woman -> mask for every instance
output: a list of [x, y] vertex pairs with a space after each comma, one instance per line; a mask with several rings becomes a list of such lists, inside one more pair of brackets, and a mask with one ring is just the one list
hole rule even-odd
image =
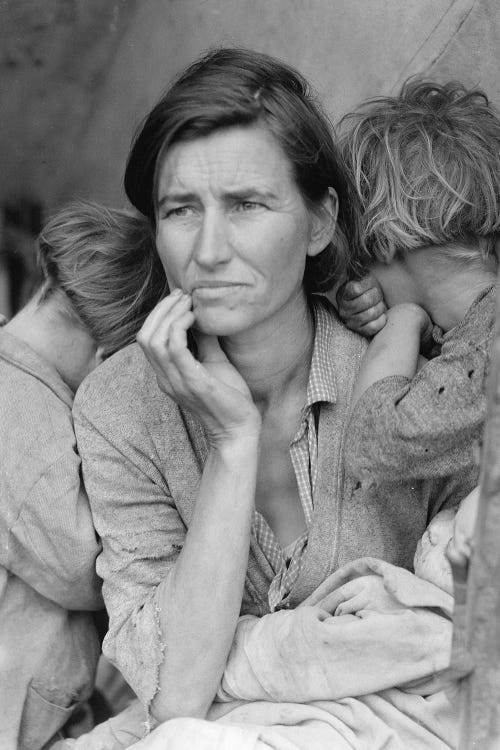
[[147, 223], [141, 217], [83, 202], [67, 206], [48, 221], [39, 238], [38, 256], [43, 282], [27, 305], [0, 329], [0, 438], [1, 452], [0, 493], [0, 651], [2, 664], [0, 686], [0, 745], [6, 750], [21, 748], [37, 750], [59, 736], [59, 731], [70, 718], [77, 704], [87, 699], [92, 691], [100, 646], [91, 611], [102, 610], [101, 583], [95, 572], [95, 559], [100, 549], [81, 479], [71, 413], [74, 392], [84, 378], [100, 361], [131, 341], [148, 311], [163, 295], [164, 275], [153, 250]]
[[103, 551], [97, 562], [111, 623], [104, 651], [121, 669], [157, 722], [180, 716], [205, 717], [218, 688], [241, 613], [259, 615], [297, 606], [337, 567], [364, 554], [408, 567], [427, 520], [453, 491], [453, 481], [356, 483], [343, 477], [342, 460], [343, 431], [364, 342], [340, 323], [329, 303], [311, 293], [328, 287], [347, 264], [344, 238], [353, 242], [355, 205], [349, 181], [335, 148], [329, 126], [299, 74], [268, 56], [244, 50], [224, 49], [211, 53], [185, 71], [148, 116], [132, 147], [124, 181], [130, 201], [150, 219], [171, 292], [147, 318], [138, 338], [140, 346], [125, 349], [90, 377], [78, 393], [74, 414], [86, 485]]

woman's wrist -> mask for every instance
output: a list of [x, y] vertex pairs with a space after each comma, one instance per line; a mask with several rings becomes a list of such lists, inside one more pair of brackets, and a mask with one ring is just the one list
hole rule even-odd
[[209, 435], [208, 438], [211, 449], [214, 453], [219, 454], [223, 457], [229, 455], [236, 457], [241, 453], [248, 456], [250, 451], [258, 452], [260, 438], [261, 424], [260, 415], [259, 418], [246, 424], [234, 428], [234, 429], [221, 432], [216, 435]]

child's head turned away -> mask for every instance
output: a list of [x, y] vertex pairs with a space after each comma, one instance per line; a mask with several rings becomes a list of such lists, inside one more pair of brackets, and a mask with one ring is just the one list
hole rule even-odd
[[341, 124], [343, 154], [354, 177], [361, 202], [359, 267], [366, 270], [374, 263], [387, 263], [415, 249], [431, 246], [449, 248], [463, 261], [496, 254], [496, 234], [500, 228], [500, 120], [483, 92], [466, 88], [454, 82], [444, 84], [409, 78], [398, 96], [377, 98], [364, 103], [354, 112], [346, 116]]
[[417, 546], [414, 558], [414, 571], [416, 575], [434, 584], [451, 594], [453, 593], [453, 581], [451, 568], [448, 560], [447, 551], [452, 552], [455, 561], [466, 564], [470, 557], [479, 495], [479, 489], [475, 488], [467, 497], [463, 499], [458, 508], [442, 510], [433, 518]]

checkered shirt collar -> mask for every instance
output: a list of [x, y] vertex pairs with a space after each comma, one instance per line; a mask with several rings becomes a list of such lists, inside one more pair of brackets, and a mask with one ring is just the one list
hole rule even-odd
[[320, 299], [315, 299], [312, 306], [314, 318], [315, 330], [314, 344], [306, 396], [305, 411], [317, 402], [337, 403], [337, 392], [334, 365], [334, 353], [333, 349], [334, 333], [334, 325], [331, 313], [325, 307], [325, 303]]

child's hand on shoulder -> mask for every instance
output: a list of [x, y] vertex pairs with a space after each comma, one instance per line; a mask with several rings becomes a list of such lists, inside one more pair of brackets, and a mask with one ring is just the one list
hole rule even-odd
[[387, 310], [380, 285], [372, 274], [368, 274], [359, 280], [349, 281], [343, 284], [337, 292], [336, 299], [339, 315], [348, 328], [366, 337], [372, 337], [384, 327], [387, 319], [386, 314]]

